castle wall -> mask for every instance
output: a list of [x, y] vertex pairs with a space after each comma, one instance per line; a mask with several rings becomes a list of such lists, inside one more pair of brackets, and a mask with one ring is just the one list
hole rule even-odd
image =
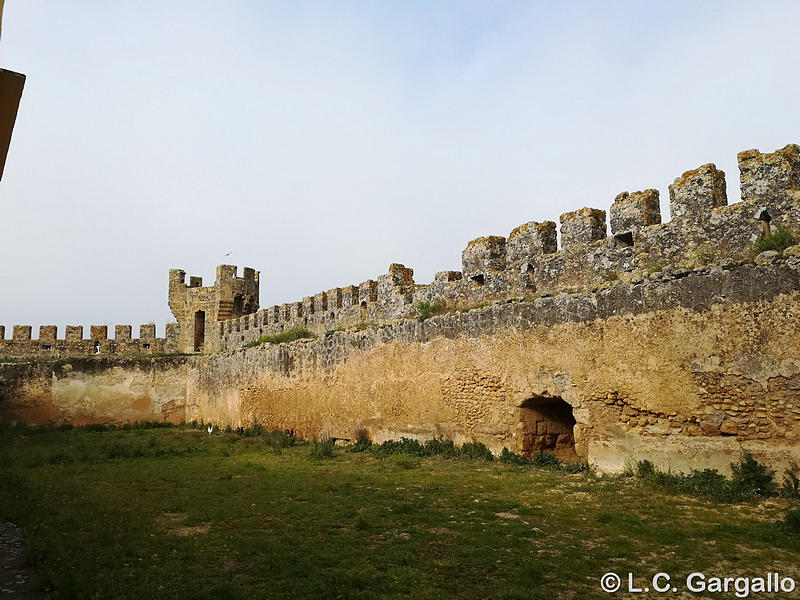
[[326, 435], [353, 439], [356, 429], [367, 428], [375, 441], [403, 436], [424, 439], [442, 435], [460, 442], [481, 441], [494, 450], [523, 450], [521, 405], [533, 398], [561, 398], [571, 406], [577, 424], [574, 433], [578, 455], [605, 470], [620, 470], [630, 459], [647, 458], [669, 469], [713, 466], [725, 470], [741, 448], [776, 466], [800, 457], [800, 262], [800, 252], [791, 252], [767, 265], [743, 265], [677, 274], [659, 274], [639, 283], [617, 283], [596, 293], [565, 294], [523, 302], [504, 302], [469, 311], [353, 332], [338, 332], [312, 340], [192, 358], [187, 385], [187, 418], [233, 425], [259, 423], [265, 427], [290, 428], [307, 437]]
[[[359, 428], [367, 429], [375, 441], [403, 436], [424, 439], [440, 436], [525, 452], [546, 443], [574, 442], [574, 453], [606, 470], [619, 470], [629, 460], [647, 458], [666, 468], [725, 467], [741, 448], [776, 466], [800, 457], [800, 247], [756, 254], [752, 242], [782, 226], [800, 237], [800, 147], [792, 145], [771, 154], [749, 151], [738, 154], [743, 202], [727, 205], [724, 173], [709, 164], [682, 174], [669, 188], [671, 221], [662, 224], [657, 190], [618, 194], [610, 208], [610, 233], [603, 210], [586, 208], [561, 215], [561, 248], [557, 245], [555, 221], [529, 222], [514, 229], [508, 237], [488, 236], [471, 241], [462, 253], [462, 271], [440, 271], [429, 286], [414, 283], [413, 270], [396, 263], [374, 280], [319, 292], [298, 301], [258, 310], [259, 274], [247, 267], [239, 278], [233, 265], [220, 265], [212, 288], [178, 269], [170, 271], [169, 305], [179, 323], [168, 324], [166, 338], [156, 339], [154, 325], [144, 325], [135, 340], [129, 325], [116, 326], [111, 340], [107, 326], [67, 327], [62, 340], [54, 326], [43, 326], [36, 341], [29, 326], [13, 326], [10, 341], [0, 326], [0, 356], [15, 359], [0, 365], [0, 419], [36, 422], [67, 420], [74, 422], [179, 419], [293, 429], [306, 437], [326, 435], [351, 439]], [[244, 344], [299, 326], [317, 333], [316, 339], [243, 349]], [[446, 314], [417, 322], [415, 302], [445, 301]], [[146, 355], [177, 352], [191, 355], [160, 360]], [[560, 421], [546, 420], [550, 405], [558, 407]]]
[[728, 205], [724, 173], [710, 163], [684, 173], [669, 186], [671, 222], [661, 224], [659, 193], [656, 189], [618, 194], [610, 208], [611, 235], [607, 236], [606, 211], [587, 207], [561, 215], [561, 249], [556, 246], [556, 224], [551, 221], [526, 223], [514, 229], [508, 236], [485, 236], [469, 242], [462, 254], [462, 271], [439, 272], [430, 285], [419, 285], [413, 281], [413, 270], [399, 264], [390, 265], [389, 272], [373, 281], [319, 293], [292, 305], [292, 311], [275, 306], [239, 318], [220, 321], [212, 333], [217, 351], [233, 351], [265, 335], [302, 327], [318, 334], [341, 329], [361, 328], [371, 323], [386, 323], [415, 317], [414, 303], [444, 300], [452, 311], [506, 299], [542, 297], [568, 291], [601, 289], [618, 280], [628, 283], [642, 280], [664, 268], [685, 272], [700, 266], [752, 258], [753, 241], [783, 225], [800, 237], [800, 146], [790, 145], [774, 153], [744, 152], [738, 154], [743, 202]]
[[178, 423], [184, 421], [187, 366], [185, 357], [140, 358], [115, 357], [75, 358], [55, 360], [37, 360], [2, 365], [0, 372], [0, 421], [10, 423], [20, 422], [38, 425], [67, 422], [77, 425], [90, 423], [121, 424], [128, 422], [156, 420]]
[[5, 339], [5, 328], [0, 326], [0, 362], [5, 358], [43, 358], [107, 356], [134, 357], [178, 353], [179, 324], [172, 323], [166, 325], [166, 334], [164, 338], [156, 338], [154, 324], [144, 324], [139, 327], [139, 338], [132, 338], [132, 327], [128, 325], [115, 325], [114, 330], [114, 338], [109, 338], [108, 326], [91, 326], [86, 337], [83, 326], [66, 326], [64, 338], [58, 339], [57, 326], [40, 326], [38, 338], [33, 338], [31, 326], [14, 325], [11, 339]]

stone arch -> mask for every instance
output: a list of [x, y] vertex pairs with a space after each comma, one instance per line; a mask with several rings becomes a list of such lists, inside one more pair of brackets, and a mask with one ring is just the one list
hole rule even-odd
[[523, 401], [518, 408], [521, 431], [521, 452], [530, 457], [540, 453], [546, 453], [553, 454], [562, 460], [575, 461], [579, 458], [575, 445], [575, 430], [576, 422], [572, 406], [559, 396], [534, 396]]

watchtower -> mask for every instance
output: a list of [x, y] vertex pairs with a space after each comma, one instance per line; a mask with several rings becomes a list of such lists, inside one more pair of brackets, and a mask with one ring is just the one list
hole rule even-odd
[[221, 265], [216, 267], [216, 281], [212, 287], [202, 287], [202, 278], [190, 276], [188, 285], [185, 281], [186, 273], [179, 269], [170, 269], [169, 274], [169, 306], [180, 326], [178, 346], [181, 352], [207, 352], [216, 350], [216, 322], [235, 318], [257, 312], [259, 305], [259, 272], [249, 267], [243, 268], [243, 277], [237, 277], [237, 267], [233, 265]]

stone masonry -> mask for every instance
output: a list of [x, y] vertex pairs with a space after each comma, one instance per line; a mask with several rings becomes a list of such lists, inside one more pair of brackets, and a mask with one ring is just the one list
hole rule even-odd
[[[247, 267], [239, 278], [236, 266], [220, 265], [212, 287], [176, 268], [169, 273], [169, 305], [178, 322], [167, 325], [165, 338], [155, 338], [155, 325], [142, 325], [136, 340], [129, 325], [117, 325], [110, 340], [108, 326], [68, 326], [62, 340], [54, 326], [42, 326], [34, 340], [30, 326], [13, 325], [11, 340], [0, 326], [0, 357], [14, 357], [14, 363], [0, 364], [0, 419], [36, 422], [69, 420], [115, 422], [146, 417], [296, 429], [307, 437], [328, 435], [346, 439], [362, 428], [376, 441], [404, 436], [422, 439], [443, 436], [460, 442], [481, 441], [497, 453], [504, 447], [530, 455], [542, 451], [592, 461], [604, 470], [620, 470], [629, 459], [648, 458], [665, 467], [723, 468], [743, 449], [776, 466], [800, 459], [800, 245], [791, 244], [781, 252], [756, 252], [753, 243], [782, 229], [800, 240], [800, 146], [791, 145], [770, 154], [752, 150], [738, 154], [742, 201], [728, 205], [724, 173], [710, 163], [684, 173], [669, 186], [670, 222], [661, 223], [659, 192], [654, 189], [619, 193], [607, 211], [587, 207], [560, 215], [560, 248], [554, 221], [525, 222], [507, 236], [489, 235], [470, 241], [462, 253], [461, 271], [439, 271], [430, 284], [416, 284], [412, 269], [397, 263], [373, 280], [318, 292], [296, 301], [259, 309], [259, 273]], [[296, 328], [306, 329], [314, 337], [289, 344], [247, 345], [263, 336]], [[419, 322], [417, 305], [435, 302], [443, 314]]]

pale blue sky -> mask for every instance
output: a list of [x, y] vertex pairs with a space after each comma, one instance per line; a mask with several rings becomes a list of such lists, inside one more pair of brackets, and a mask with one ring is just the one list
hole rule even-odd
[[668, 215], [667, 185], [684, 171], [712, 161], [727, 172], [730, 202], [738, 199], [737, 151], [752, 148], [769, 151], [800, 140], [800, 41], [800, 2], [424, 2], [104, 1], [6, 0], [0, 66], [26, 73], [28, 78], [1, 190], [3, 218], [0, 324], [58, 324], [104, 324], [157, 322], [159, 335], [171, 317], [167, 305], [167, 269], [177, 266], [212, 283], [215, 265], [228, 262], [261, 270], [261, 306], [298, 300], [316, 292], [377, 277], [394, 261], [414, 268], [417, 282], [429, 282], [436, 271], [460, 268], [460, 252], [471, 238], [501, 234], [528, 220], [555, 220], [563, 212], [585, 206], [607, 209], [617, 192], [658, 187], [664, 214]]

